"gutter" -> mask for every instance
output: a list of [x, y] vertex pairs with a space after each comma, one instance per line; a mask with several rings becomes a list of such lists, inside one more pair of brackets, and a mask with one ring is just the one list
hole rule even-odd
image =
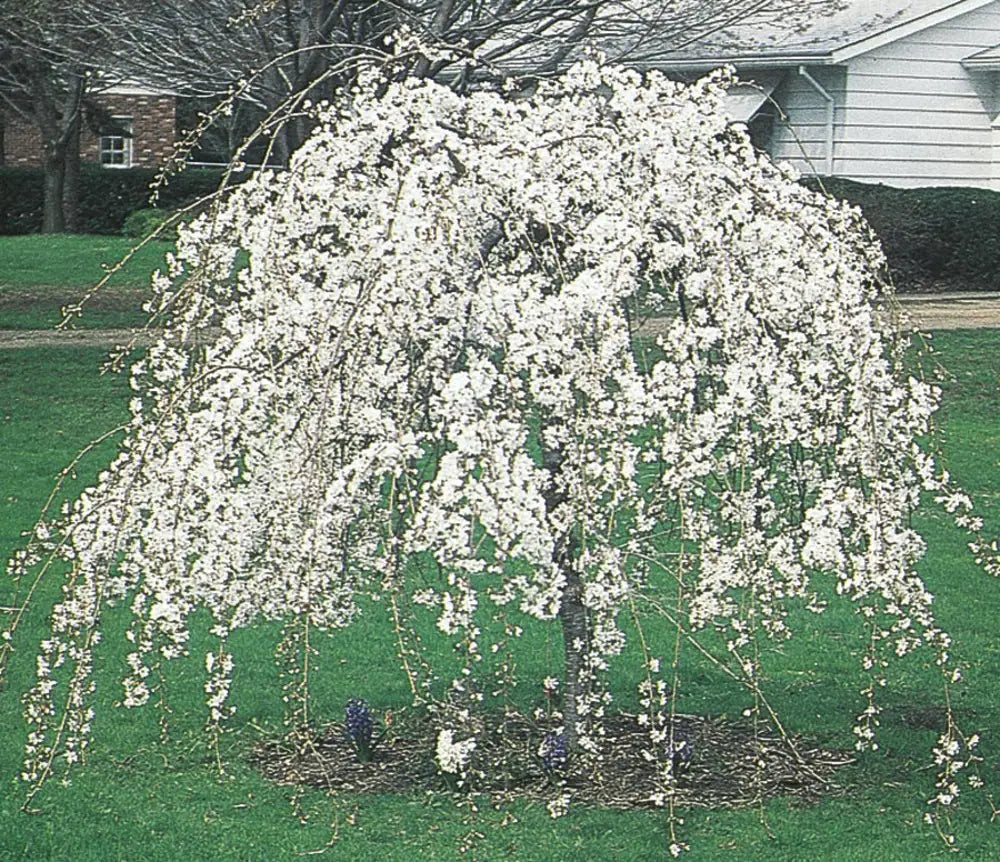
[[676, 58], [668, 56], [663, 58], [652, 56], [643, 58], [630, 64], [640, 67], [655, 69], [666, 72], [707, 72], [725, 66], [735, 66], [738, 70], [751, 69], [793, 68], [802, 64], [815, 65], [830, 65], [832, 61], [830, 52], [771, 54], [764, 53], [744, 54], [723, 54], [690, 58]]
[[825, 176], [832, 176], [834, 164], [834, 127], [835, 101], [833, 96], [810, 74], [804, 65], [799, 65], [798, 74], [826, 101], [826, 116], [825, 131], [826, 135], [825, 148]]

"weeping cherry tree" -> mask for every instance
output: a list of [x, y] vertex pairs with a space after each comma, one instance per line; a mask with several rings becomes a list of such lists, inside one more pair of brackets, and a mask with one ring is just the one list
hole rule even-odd
[[[18, 567], [26, 570], [49, 555], [69, 563], [68, 583], [38, 661], [38, 682], [25, 700], [32, 730], [24, 778], [34, 786], [87, 746], [93, 656], [107, 602], [129, 600], [134, 614], [124, 704], [135, 708], [152, 699], [152, 669], [190, 650], [190, 617], [207, 609], [217, 642], [205, 656], [210, 723], [226, 719], [234, 660], [227, 638], [238, 629], [279, 620], [284, 626], [283, 652], [309, 663], [309, 632], [345, 628], [362, 613], [361, 595], [382, 597], [414, 699], [428, 701], [464, 690], [467, 703], [491, 706], [479, 673], [495, 648], [520, 634], [513, 613], [552, 626], [563, 645], [563, 727], [568, 750], [600, 753], [602, 720], [613, 695], [605, 671], [645, 613], [658, 606], [686, 638], [709, 626], [726, 632], [724, 661], [758, 698], [762, 638], [791, 638], [790, 610], [843, 599], [864, 619], [870, 682], [855, 730], [859, 748], [874, 744], [879, 691], [889, 659], [928, 646], [947, 669], [947, 639], [933, 621], [931, 597], [913, 568], [925, 548], [908, 518], [925, 491], [964, 513], [967, 503], [917, 441], [929, 432], [937, 393], [902, 369], [903, 345], [874, 305], [888, 296], [879, 249], [855, 210], [802, 188], [786, 170], [761, 157], [721, 113], [722, 75], [688, 86], [587, 61], [529, 92], [458, 94], [433, 82], [363, 76], [341, 102], [316, 108], [317, 128], [284, 172], [260, 172], [182, 232], [168, 275], [156, 278], [157, 310], [170, 322], [167, 336], [130, 370], [135, 393], [126, 437], [115, 460], [61, 517], [43, 521]], [[674, 645], [642, 639], [641, 690], [652, 753], [670, 751]], [[454, 680], [441, 679], [408, 616], [429, 608], [465, 665]], [[940, 802], [957, 793], [955, 759], [941, 758]], [[193, 347], [193, 336], [209, 325], [220, 331], [214, 342]], [[307, 676], [303, 669], [300, 718], [308, 724]], [[938, 753], [957, 750], [950, 724]]]

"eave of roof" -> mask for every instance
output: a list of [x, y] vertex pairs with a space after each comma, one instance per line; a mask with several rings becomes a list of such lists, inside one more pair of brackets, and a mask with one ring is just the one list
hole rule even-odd
[[157, 97], [172, 97], [178, 95], [175, 91], [135, 84], [120, 84], [104, 88], [97, 88], [96, 92], [103, 94], [114, 95], [144, 96]]
[[743, 52], [729, 55], [722, 54], [708, 58], [677, 60], [670, 60], [662, 64], [656, 63], [649, 64], [658, 68], [667, 68], [672, 71], [685, 71], [700, 72], [707, 71], [723, 66], [730, 65], [739, 69], [792, 68], [802, 65], [828, 65], [833, 63], [830, 52], [765, 53], [755, 54]]

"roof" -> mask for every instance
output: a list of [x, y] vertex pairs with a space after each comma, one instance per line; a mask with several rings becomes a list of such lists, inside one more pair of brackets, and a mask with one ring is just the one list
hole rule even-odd
[[169, 97], [177, 95], [176, 92], [162, 88], [133, 83], [123, 83], [103, 88], [97, 88], [96, 92], [112, 95], [125, 95], [163, 97]]
[[178, 96], [178, 91], [148, 82], [130, 78], [124, 78], [99, 70], [90, 75], [88, 85], [90, 92], [117, 95], [155, 96]]
[[[666, 69], [697, 70], [732, 64], [742, 68], [795, 66], [801, 64], [817, 65], [841, 63], [881, 46], [988, 5], [996, 0], [850, 0], [843, 11], [827, 16], [818, 16], [812, 24], [798, 31], [783, 30], [775, 24], [768, 25], [738, 26], [719, 32], [680, 49], [666, 52], [649, 63]], [[1000, 46], [994, 50], [994, 60], [1000, 63]]]

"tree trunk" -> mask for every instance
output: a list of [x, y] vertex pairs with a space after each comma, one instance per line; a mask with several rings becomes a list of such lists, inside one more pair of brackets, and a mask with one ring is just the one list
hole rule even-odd
[[559, 615], [563, 630], [566, 685], [563, 699], [564, 733], [568, 749], [573, 750], [577, 745], [581, 724], [586, 726], [587, 722], [581, 720], [578, 701], [588, 695], [592, 684], [586, 665], [586, 658], [590, 648], [591, 632], [590, 619], [587, 609], [583, 603], [583, 585], [579, 575], [573, 568], [574, 553], [568, 551], [566, 564], [559, 563], [567, 582], [561, 600]]
[[43, 187], [44, 193], [42, 233], [57, 233], [66, 231], [64, 200], [67, 163], [67, 153], [72, 145], [78, 151], [80, 112], [85, 85], [83, 74], [71, 74], [65, 91], [53, 93], [50, 79], [40, 74], [35, 83], [33, 94], [34, 102], [34, 116], [42, 138]]
[[[578, 539], [572, 534], [566, 534], [556, 549], [554, 560], [565, 580], [558, 614], [562, 626], [564, 646], [565, 684], [563, 700], [564, 733], [568, 749], [576, 748], [582, 723], [579, 709], [580, 701], [588, 695], [592, 683], [586, 661], [591, 646], [591, 624], [589, 612], [583, 602], [583, 584], [575, 565], [579, 549]], [[545, 495], [546, 509], [550, 513], [565, 500], [565, 496], [559, 489], [558, 478], [564, 459], [561, 451], [545, 451], [544, 464], [549, 473], [549, 487]]]
[[42, 232], [47, 234], [64, 232], [66, 227], [63, 206], [63, 200], [65, 184], [65, 148], [61, 147], [46, 148], [43, 160], [43, 185], [44, 191]]
[[64, 174], [62, 194], [62, 206], [64, 218], [64, 229], [69, 232], [76, 233], [81, 232], [80, 211], [80, 119], [79, 114], [75, 120], [69, 134], [64, 156]]

